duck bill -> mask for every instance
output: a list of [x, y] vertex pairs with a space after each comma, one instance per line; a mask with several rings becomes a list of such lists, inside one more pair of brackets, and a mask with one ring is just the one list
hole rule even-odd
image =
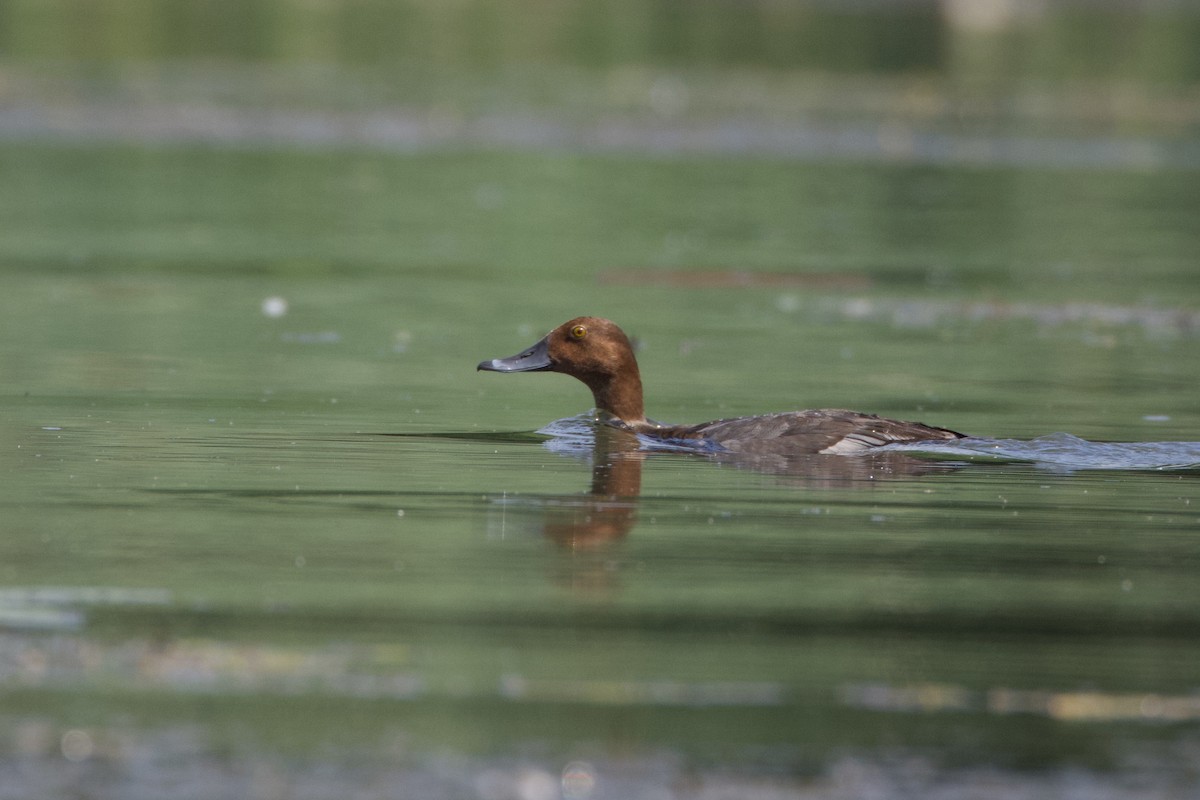
[[477, 365], [477, 370], [504, 372], [550, 371], [553, 367], [549, 354], [546, 340], [543, 339], [532, 347], [516, 355], [507, 358], [486, 360]]

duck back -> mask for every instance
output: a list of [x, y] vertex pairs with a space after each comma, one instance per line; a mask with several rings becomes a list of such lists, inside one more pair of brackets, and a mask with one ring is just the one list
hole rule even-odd
[[715, 442], [728, 451], [749, 453], [778, 452], [850, 455], [893, 443], [965, 438], [964, 434], [915, 422], [888, 419], [869, 414], [841, 409], [816, 409], [718, 420], [689, 426], [664, 426], [653, 432], [662, 438], [697, 439]]

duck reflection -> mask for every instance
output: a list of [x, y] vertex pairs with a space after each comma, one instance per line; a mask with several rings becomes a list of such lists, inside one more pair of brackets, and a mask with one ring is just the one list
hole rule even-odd
[[857, 455], [799, 454], [761, 450], [735, 453], [716, 452], [707, 455], [708, 459], [723, 465], [777, 476], [781, 483], [815, 489], [868, 489], [889, 478], [912, 477], [948, 472], [958, 468], [962, 464], [917, 458], [901, 452], [871, 451]]
[[731, 468], [763, 473], [785, 484], [817, 489], [868, 489], [886, 480], [950, 470], [958, 466], [914, 458], [901, 453], [876, 451], [856, 456], [820, 455], [792, 455], [766, 451], [754, 452], [700, 451], [693, 448], [662, 449], [662, 445], [588, 415], [558, 421], [540, 432], [551, 435], [545, 446], [565, 456], [589, 459], [591, 466], [591, 481], [587, 491], [577, 495], [522, 496], [517, 498], [494, 498], [495, 507], [488, 526], [492, 535], [501, 536], [514, 529], [541, 536], [555, 544], [560, 556], [550, 563], [550, 580], [572, 591], [596, 597], [606, 597], [617, 589], [622, 563], [620, 544], [638, 525], [643, 469], [649, 459], [707, 459], [718, 468]]
[[741, 469], [772, 475], [785, 484], [817, 489], [866, 489], [890, 478], [925, 475], [955, 469], [955, 465], [911, 457], [903, 453], [875, 451], [857, 456], [840, 456], [775, 452], [768, 449], [747, 452], [701, 451], [689, 448], [666, 451], [647, 446], [646, 439], [631, 431], [596, 420], [560, 420], [574, 429], [576, 445], [565, 449], [575, 456], [587, 451], [577, 445], [587, 440], [578, 434], [580, 424], [590, 428], [591, 488], [584, 494], [570, 498], [544, 498], [538, 505], [541, 514], [540, 529], [546, 538], [571, 551], [593, 550], [628, 536], [637, 523], [643, 466], [648, 458], [704, 458], [721, 467]]
[[542, 530], [545, 537], [570, 550], [590, 549], [624, 538], [636, 524], [638, 503], [641, 490], [642, 468], [648, 453], [640, 449], [637, 436], [631, 432], [599, 424], [596, 428], [591, 460], [592, 476], [590, 491], [573, 501], [547, 506]]

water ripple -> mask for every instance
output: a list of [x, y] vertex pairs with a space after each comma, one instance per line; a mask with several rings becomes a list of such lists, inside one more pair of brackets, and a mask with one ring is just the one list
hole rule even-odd
[[[1200, 468], [1200, 442], [1095, 442], [1067, 433], [1055, 433], [1028, 440], [982, 438], [890, 445], [876, 450], [944, 457], [965, 458], [974, 461], [1031, 462], [1042, 468], [1061, 471], [1088, 470], [1175, 470]], [[538, 430], [538, 434], [550, 437], [544, 444], [550, 451], [577, 458], [591, 458], [597, 423], [589, 412], [577, 416], [556, 420]], [[639, 449], [650, 452], [690, 452], [703, 455], [714, 451], [696, 442], [666, 441], [638, 434]]]
[[890, 446], [886, 449], [940, 456], [952, 456], [1003, 461], [1032, 462], [1043, 468], [1069, 471], [1090, 469], [1103, 470], [1168, 470], [1200, 468], [1200, 442], [1094, 442], [1066, 433], [1055, 433], [1029, 440], [972, 438], [947, 442], [931, 442]]

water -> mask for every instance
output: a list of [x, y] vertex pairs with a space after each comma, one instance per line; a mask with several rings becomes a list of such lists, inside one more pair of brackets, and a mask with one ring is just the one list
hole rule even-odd
[[[381, 781], [431, 797], [536, 796], [573, 764], [599, 797], [649, 796], [685, 778], [763, 796], [801, 784], [827, 792], [903, 792], [984, 784], [1011, 793], [1077, 792], [1096, 797], [1193, 784], [1197, 612], [1195, 470], [1049, 470], [1043, 444], [1006, 442], [1005, 458], [963, 463], [962, 449], [920, 471], [825, 456], [780, 473], [719, 463], [706, 454], [634, 450], [576, 417], [535, 435], [469, 422], [456, 429], [391, 422], [390, 376], [338, 397], [187, 395], [8, 396], [5, 591], [1, 594], [8, 763], [25, 771], [15, 784], [33, 796], [85, 785], [150, 796], [169, 784], [204, 793], [333, 792]], [[279, 337], [276, 343], [333, 371], [347, 368], [326, 343]], [[543, 379], [562, 383], [550, 402], [567, 406], [583, 394], [561, 376], [521, 376], [527, 392]], [[1076, 469], [1092, 445], [1060, 436], [1049, 439]], [[491, 388], [455, 402], [489, 410]], [[468, 387], [476, 353], [447, 381]]]
[[[1193, 797], [1200, 786], [1200, 509], [1195, 378], [1200, 371], [1200, 184], [1195, 180], [1194, 13], [1168, 6], [1045, 10], [1017, 20], [914, 5], [841, 11], [803, 5], [695, 3], [695, 12], [637, 3], [537, 3], [173, 4], [173, 12], [116, 2], [44, 8], [0, 2], [0, 281], [0, 793], [6, 797], [307, 797], [536, 798], [793, 797]], [[610, 316], [636, 338], [651, 417], [673, 423], [811, 407], [845, 407], [962, 430], [972, 439], [873, 454], [750, 462], [635, 439], [590, 422], [588, 391], [563, 375], [478, 375], [478, 361], [514, 352], [579, 313]]]
[[1087, 469], [1118, 470], [1185, 470], [1200, 467], [1200, 442], [1147, 442], [1125, 443], [1090, 442], [1069, 434], [1053, 434], [1027, 441], [1007, 440], [969, 439], [954, 446], [921, 446], [919, 450], [930, 454], [984, 456], [1001, 460], [1030, 461], [1046, 469], [1070, 470]]

